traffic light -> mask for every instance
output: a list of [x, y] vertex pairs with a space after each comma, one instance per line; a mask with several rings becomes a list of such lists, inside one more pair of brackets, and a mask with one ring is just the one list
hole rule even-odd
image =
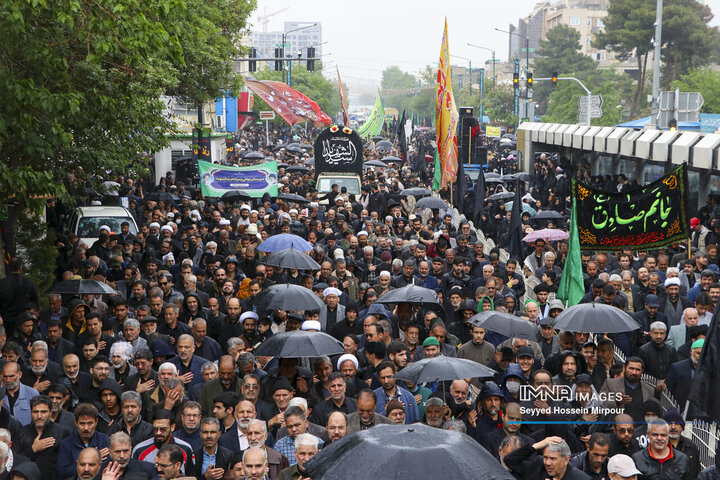
[[519, 72], [518, 74], [517, 72], [513, 74], [513, 85], [515, 89], [519, 88]]
[[311, 46], [312, 47], [308, 47], [307, 52], [307, 58], [308, 56], [307, 65], [307, 70], [310, 71], [314, 71], [314, 68], [315, 62], [313, 59], [315, 56], [315, 48]]
[[[257, 68], [257, 64], [255, 60], [250, 60], [249, 63], [249, 72], [256, 72]], [[250, 53], [249, 55], [251, 59], [257, 58], [257, 50], [254, 46], [250, 49]]]
[[277, 47], [279, 48], [275, 48], [275, 57], [276, 59], [274, 63], [275, 71], [282, 71], [283, 69], [283, 60], [281, 60], [284, 56], [284, 50], [285, 49]]
[[528, 71], [527, 73], [527, 77], [526, 81], [527, 85], [528, 88], [532, 88], [533, 84], [533, 73], [532, 73]]
[[558, 78], [558, 74], [557, 72], [553, 72], [551, 77], [552, 85], [554, 88], [557, 87]]
[[669, 122], [668, 126], [670, 131], [673, 132], [677, 131], [677, 120], [675, 119], [671, 119]]

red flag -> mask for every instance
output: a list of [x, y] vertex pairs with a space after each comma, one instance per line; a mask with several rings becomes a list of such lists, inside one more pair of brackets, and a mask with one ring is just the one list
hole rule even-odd
[[339, 92], [343, 117], [343, 121], [345, 126], [349, 126], [349, 116], [346, 98], [343, 85], [341, 80], [339, 70], [339, 68], [336, 64], [337, 76], [338, 74]]
[[321, 110], [319, 105], [303, 94], [293, 89], [284, 83], [275, 81], [258, 81], [245, 78], [245, 85], [261, 98], [279, 115], [290, 125], [310, 121], [316, 126], [330, 125], [332, 122], [331, 118]]

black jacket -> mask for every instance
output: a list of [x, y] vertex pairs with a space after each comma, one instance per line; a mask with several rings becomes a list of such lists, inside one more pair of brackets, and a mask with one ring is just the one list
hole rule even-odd
[[[214, 468], [221, 468], [225, 470], [226, 474], [228, 470], [230, 461], [234, 453], [229, 449], [219, 445], [217, 447], [216, 458]], [[194, 451], [195, 459], [195, 467], [193, 475], [198, 479], [204, 479], [204, 473], [202, 471], [204, 448], [200, 447]], [[236, 431], [235, 434], [237, 436]]]
[[672, 458], [666, 460], [662, 464], [650, 456], [649, 447], [641, 450], [632, 455], [632, 457], [637, 469], [643, 473], [643, 480], [691, 480], [690, 473], [690, 467], [688, 457], [677, 449], [672, 448]]
[[56, 477], [56, 466], [61, 440], [68, 436], [70, 432], [60, 425], [50, 422], [45, 426], [40, 438], [45, 438], [54, 437], [56, 440], [54, 445], [40, 452], [33, 452], [32, 445], [37, 435], [37, 431], [32, 423], [26, 426], [21, 430], [19, 439], [18, 452], [30, 458], [32, 462], [38, 466], [43, 480], [54, 480]]
[[[515, 450], [506, 455], [504, 459], [505, 464], [510, 468], [513, 473], [520, 474], [526, 480], [546, 480], [548, 476], [543, 464], [543, 459], [539, 452], [530, 445], [526, 445]], [[588, 475], [568, 464], [567, 468], [562, 480], [591, 480]]]
[[643, 360], [645, 367], [645, 372], [658, 379], [665, 379], [668, 372], [672, 364], [677, 361], [677, 351], [672, 347], [664, 343], [659, 347], [653, 340], [640, 347], [637, 355]]

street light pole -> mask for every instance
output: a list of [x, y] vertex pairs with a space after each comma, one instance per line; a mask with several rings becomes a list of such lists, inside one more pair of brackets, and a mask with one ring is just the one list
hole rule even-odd
[[496, 64], [495, 50], [485, 47], [469, 43], [467, 43], [467, 45], [472, 47], [486, 50], [491, 52], [492, 54], [492, 70], [493, 88], [494, 90], [496, 80], [495, 71], [495, 62]]
[[455, 55], [451, 55], [449, 56], [453, 57], [468, 61], [469, 65], [468, 70], [469, 70], [468, 77], [469, 78], [468, 83], [471, 91], [472, 89], [472, 64], [470, 59], [461, 56]]
[[[317, 22], [310, 25], [308, 25], [287, 31], [288, 32], [283, 32], [282, 36], [283, 54], [285, 50], [286, 38], [289, 33], [291, 33], [316, 26], [318, 24]], [[287, 83], [287, 79], [288, 77], [286, 73], [286, 68], [289, 70], [292, 64], [290, 61], [287, 61], [287, 64], [285, 68], [283, 68], [283, 83]]]
[[[526, 48], [526, 79], [528, 78], [527, 76], [529, 73], [529, 36], [524, 36], [513, 32], [507, 31], [497, 28], [495, 30], [500, 32], [509, 34], [510, 35], [514, 35], [521, 38], [525, 38]], [[529, 96], [529, 86], [526, 81], [526, 100]]]
[[653, 80], [652, 87], [652, 110], [651, 125], [657, 125], [657, 119], [659, 111], [659, 93], [661, 72], [660, 67], [662, 40], [662, 30], [663, 0], [657, 0], [656, 7], [656, 16], [654, 42]]

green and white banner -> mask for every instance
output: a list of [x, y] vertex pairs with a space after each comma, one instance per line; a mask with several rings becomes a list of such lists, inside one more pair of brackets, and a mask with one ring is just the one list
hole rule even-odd
[[375, 105], [369, 117], [357, 131], [358, 135], [362, 138], [376, 136], [380, 134], [385, 120], [385, 114], [380, 94], [378, 90]]
[[272, 197], [278, 196], [278, 186], [277, 161], [263, 163], [247, 167], [231, 167], [198, 160], [198, 166], [203, 196], [218, 197], [230, 191], [239, 190], [244, 192], [253, 197], [261, 197], [268, 192]]

